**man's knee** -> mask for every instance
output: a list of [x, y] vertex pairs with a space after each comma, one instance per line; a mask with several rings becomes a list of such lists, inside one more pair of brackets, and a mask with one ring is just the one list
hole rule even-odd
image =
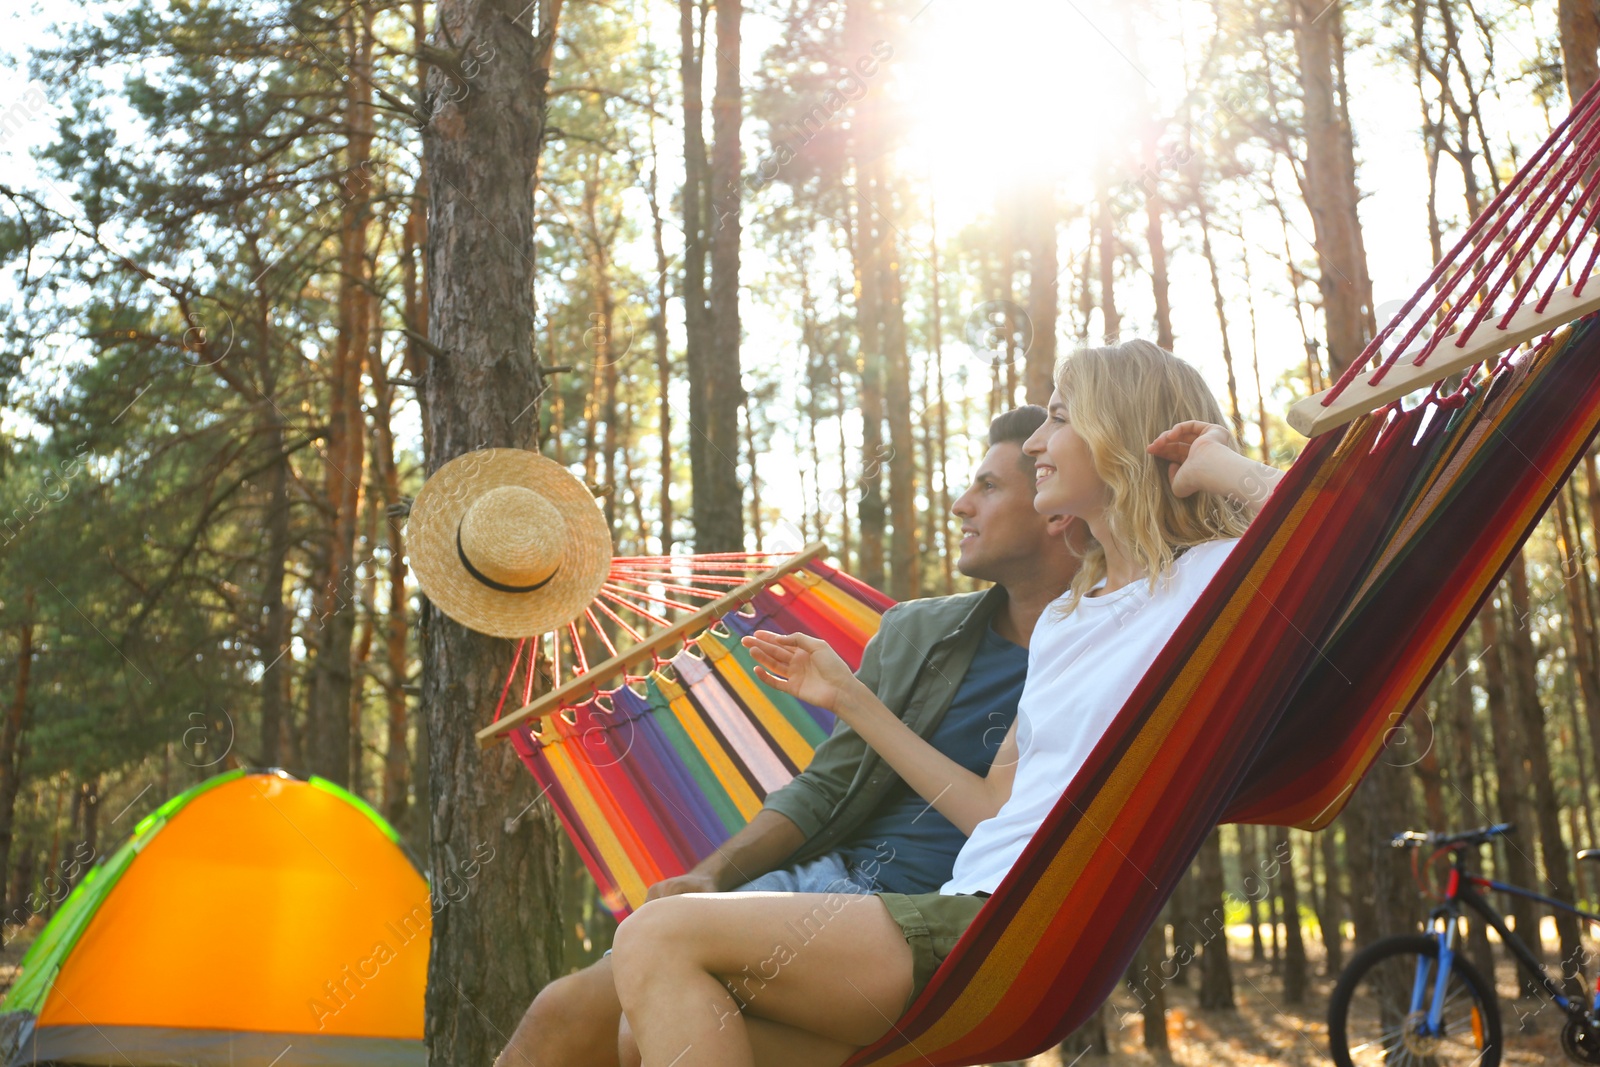
[[604, 1063], [614, 1051], [620, 1010], [612, 980], [610, 961], [603, 959], [590, 967], [547, 984], [537, 995], [519, 1027], [513, 1043], [521, 1043], [525, 1037], [530, 1048], [537, 1047], [537, 1055], [529, 1062], [541, 1067], [564, 1067], [568, 1064]]

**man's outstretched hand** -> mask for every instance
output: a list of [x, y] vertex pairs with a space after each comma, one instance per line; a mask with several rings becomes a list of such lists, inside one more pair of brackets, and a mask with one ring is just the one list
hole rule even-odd
[[841, 694], [852, 684], [859, 684], [850, 668], [826, 642], [805, 634], [780, 634], [773, 631], [761, 630], [742, 639], [757, 664], [755, 674], [762, 682], [822, 709], [838, 712]]

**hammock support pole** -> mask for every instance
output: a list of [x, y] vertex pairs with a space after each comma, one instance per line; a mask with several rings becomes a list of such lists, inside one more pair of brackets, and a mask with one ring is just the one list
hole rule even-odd
[[1330, 403], [1324, 403], [1330, 388], [1298, 402], [1288, 411], [1287, 420], [1292, 428], [1310, 438], [1345, 424], [1442, 379], [1491, 358], [1583, 316], [1600, 309], [1600, 286], [1591, 286], [1589, 293], [1582, 293], [1584, 282], [1553, 293], [1547, 302], [1527, 303], [1515, 312], [1503, 328], [1486, 321], [1474, 329], [1455, 332], [1439, 342], [1431, 359], [1419, 364], [1403, 356], [1375, 385], [1368, 377], [1356, 380]]
[[737, 587], [671, 626], [601, 663], [477, 732], [476, 737], [480, 748], [486, 748], [505, 737], [511, 730], [525, 722], [554, 714], [580, 694], [597, 687], [612, 676], [655, 656], [662, 650], [681, 642], [685, 634], [697, 632], [738, 607], [774, 582], [826, 553], [827, 547], [823, 542], [813, 542], [795, 555], [753, 579]]

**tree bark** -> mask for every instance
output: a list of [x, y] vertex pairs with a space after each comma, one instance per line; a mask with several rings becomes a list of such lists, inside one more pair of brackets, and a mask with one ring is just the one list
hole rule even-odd
[[1374, 331], [1371, 286], [1358, 211], [1359, 197], [1343, 67], [1342, 8], [1337, 2], [1331, 7], [1323, 0], [1293, 0], [1294, 33], [1303, 111], [1305, 154], [1302, 194], [1313, 221], [1315, 246], [1319, 265], [1319, 285], [1325, 318], [1330, 369], [1336, 377], [1357, 357]]
[[693, 475], [695, 542], [696, 552], [740, 551], [745, 547], [741, 491], [737, 459], [739, 452], [739, 410], [744, 401], [740, 359], [741, 334], [739, 300], [741, 180], [740, 127], [742, 115], [742, 92], [739, 67], [742, 0], [718, 0], [716, 7], [716, 85], [712, 104], [713, 136], [710, 175], [710, 198], [713, 218], [709, 219], [711, 268], [708, 342], [699, 383], [702, 399], [698, 416], [691, 403], [691, 421], [705, 440], [700, 455], [701, 465]]
[[1103, 184], [1099, 196], [1098, 231], [1098, 254], [1100, 302], [1103, 320], [1103, 340], [1108, 346], [1120, 342], [1120, 315], [1117, 308], [1114, 289], [1117, 240], [1115, 232], [1115, 214], [1112, 209], [1111, 200], [1112, 192], [1109, 184]]
[[345, 168], [341, 178], [340, 273], [338, 292], [338, 334], [332, 367], [325, 491], [331, 519], [321, 594], [319, 650], [313, 668], [310, 765], [313, 772], [341, 785], [349, 785], [352, 750], [349, 713], [353, 683], [350, 665], [355, 626], [356, 564], [354, 557], [364, 465], [365, 431], [361, 400], [362, 372], [370, 345], [373, 301], [367, 274], [367, 236], [372, 206], [368, 172], [374, 129], [372, 94], [373, 41], [364, 4], [349, 7], [350, 63], [344, 119], [347, 136]]
[[1213, 830], [1202, 846], [1198, 858], [1198, 878], [1196, 887], [1200, 905], [1190, 922], [1199, 921], [1199, 928], [1194, 932], [1201, 944], [1199, 1006], [1205, 1009], [1231, 1009], [1235, 1008], [1231, 964], [1227, 948], [1223, 871], [1221, 849], [1221, 827]]
[[[691, 480], [691, 510], [697, 513], [706, 505], [705, 496], [710, 492], [705, 427], [707, 392], [706, 380], [711, 362], [711, 316], [707, 301], [706, 286], [709, 243], [705, 204], [709, 166], [704, 130], [704, 46], [707, 33], [708, 0], [679, 0], [680, 72], [682, 83], [684, 139], [684, 178], [681, 196], [684, 235], [683, 284], [690, 429], [688, 444]], [[701, 537], [696, 519], [696, 541]]]
[[1252, 879], [1259, 879], [1260, 867], [1257, 842], [1258, 831], [1256, 825], [1235, 825], [1239, 848], [1239, 864], [1244, 878], [1245, 900], [1249, 919], [1251, 936], [1251, 961], [1259, 963], [1265, 960], [1265, 948], [1260, 930], [1261, 918], [1260, 902], [1261, 896], [1260, 891], [1252, 891]]
[[[1480, 612], [1478, 618], [1483, 648], [1479, 657], [1485, 668], [1485, 690], [1493, 736], [1492, 749], [1496, 771], [1499, 817], [1501, 821], [1516, 824], [1525, 836], [1530, 825], [1525, 800], [1525, 784], [1520, 757], [1526, 747], [1521, 727], [1509, 702], [1501, 629], [1496, 607], [1492, 601]], [[1524, 836], [1522, 840], [1512, 837], [1501, 843], [1508, 881], [1525, 886], [1533, 884], [1536, 876]], [[1542, 958], [1543, 952], [1536, 914], [1531, 901], [1513, 896], [1510, 906], [1513, 929], [1535, 955]], [[1501, 597], [1510, 598], [1503, 584], [1498, 592]], [[1523, 981], [1525, 994], [1533, 988]]]
[[374, 409], [375, 459], [386, 515], [384, 530], [388, 553], [387, 568], [388, 599], [385, 611], [384, 653], [385, 741], [382, 783], [379, 803], [386, 819], [397, 827], [407, 821], [409, 794], [408, 710], [405, 687], [408, 682], [408, 569], [406, 562], [399, 478], [391, 420], [393, 388], [382, 365], [375, 360], [374, 388], [377, 402]]
[[[879, 260], [886, 247], [878, 232], [883, 224], [874, 206], [882, 197], [880, 160], [883, 147], [878, 95], [869, 88], [857, 105], [852, 130], [851, 150], [855, 166], [855, 180], [853, 249], [857, 279], [856, 311], [859, 340], [859, 405], [862, 421], [858, 513], [858, 577], [878, 590], [887, 588], [884, 539], [887, 523], [883, 470], [889, 452], [884, 442], [884, 310], [883, 273]], [[865, 0], [850, 0], [845, 9], [847, 55], [867, 55], [873, 22], [870, 4]]]
[[655, 137], [654, 121], [649, 124], [651, 167], [647, 187], [652, 219], [652, 238], [656, 261], [657, 277], [655, 293], [656, 303], [650, 322], [657, 367], [658, 468], [659, 486], [658, 509], [660, 554], [670, 556], [675, 539], [673, 531], [674, 515], [672, 495], [673, 469], [672, 427], [670, 389], [672, 374], [672, 362], [668, 329], [668, 287], [669, 265], [664, 242], [664, 220], [659, 197], [659, 159]]
[[1320, 933], [1325, 955], [1325, 976], [1336, 976], [1343, 968], [1343, 929], [1344, 896], [1340, 882], [1340, 867], [1336, 860], [1337, 844], [1335, 831], [1330, 827], [1317, 834], [1323, 877], [1321, 910], [1318, 915]]
[[[882, 274], [882, 315], [885, 364], [885, 398], [889, 437], [890, 579], [890, 595], [897, 600], [913, 599], [921, 594], [919, 538], [916, 503], [915, 441], [913, 436], [909, 354], [904, 313], [902, 279], [896, 227], [889, 218], [881, 218], [878, 230], [882, 247], [876, 262]], [[880, 210], [893, 211], [903, 199], [901, 190], [892, 183], [884, 183], [877, 201]]]
[[[1028, 312], [1031, 328], [1031, 345], [1025, 356], [1024, 395], [1026, 404], [1046, 405], [1053, 388], [1054, 368], [1057, 356], [1056, 336], [1059, 310], [1058, 214], [1053, 186], [1045, 180], [1036, 180], [1028, 189], [1027, 234], [1029, 241], [1029, 265]], [[1158, 294], [1158, 321], [1160, 316], [1161, 298]]]
[[1147, 239], [1150, 254], [1152, 287], [1157, 337], [1156, 344], [1170, 352], [1175, 345], [1170, 306], [1170, 282], [1163, 226], [1167, 205], [1161, 191], [1157, 153], [1157, 142], [1162, 128], [1159, 123], [1150, 122], [1142, 141]]
[[1216, 317], [1218, 322], [1221, 352], [1224, 364], [1230, 416], [1235, 439], [1242, 443], [1244, 439], [1244, 419], [1239, 399], [1236, 375], [1229, 334], [1226, 304], [1221, 287], [1219, 266], [1213, 251], [1210, 234], [1209, 215], [1205, 191], [1197, 182], [1194, 188], [1194, 201], [1202, 237], [1202, 253], [1208, 265]]
[[1558, 0], [1558, 15], [1562, 68], [1570, 102], [1575, 103], [1600, 77], [1600, 65], [1597, 61], [1597, 51], [1600, 47], [1600, 12], [1592, 0]]
[[1299, 896], [1292, 845], [1288, 830], [1279, 826], [1274, 832], [1274, 860], [1282, 864], [1276, 884], [1282, 897], [1285, 927], [1283, 966], [1284, 1000], [1291, 1005], [1304, 1002], [1308, 976], [1306, 956], [1299, 910]]
[[1159, 914], [1143, 939], [1125, 977], [1141, 1009], [1143, 1047], [1160, 1061], [1170, 1060], [1170, 1047], [1166, 1026], [1165, 968], [1168, 960], [1166, 944], [1166, 917]]
[[[475, 74], [466, 84], [436, 67], [429, 77], [430, 114], [422, 138], [430, 182], [429, 288], [431, 363], [425, 380], [431, 438], [430, 473], [454, 457], [482, 447], [526, 447], [537, 439], [543, 382], [532, 346], [534, 331], [534, 190], [537, 162], [545, 138], [547, 87], [561, 0], [439, 0], [437, 36], [476, 61]], [[505, 641], [470, 632], [425, 603], [421, 618], [431, 840], [429, 862], [432, 886], [470, 884], [471, 891], [434, 911], [424, 1032], [430, 1063], [489, 1064], [541, 985], [558, 973], [561, 938], [558, 910], [559, 831], [544, 809], [535, 809], [536, 792], [508, 744], [480, 751], [473, 731], [495, 698], [510, 646]]]
[[[25, 749], [24, 735], [28, 722], [31, 672], [34, 658], [34, 641], [36, 625], [34, 621], [35, 598], [32, 590], [28, 588], [22, 595], [23, 617], [16, 627], [18, 643], [13, 694], [3, 728], [0, 732], [0, 888], [5, 885], [5, 876], [10, 867], [15, 825], [16, 798], [19, 790], [22, 757]], [[9, 901], [0, 899], [0, 914], [8, 915], [21, 902], [14, 898]]]
[[[1522, 756], [1533, 785], [1539, 846], [1543, 862], [1546, 894], [1569, 905], [1575, 904], [1569, 851], [1561, 833], [1549, 748], [1544, 731], [1544, 712], [1538, 696], [1537, 659], [1530, 635], [1530, 607], [1525, 558], [1520, 551], [1513, 559], [1506, 578], [1513, 615], [1507, 641], [1513, 711], [1519, 716], [1523, 743]], [[1583, 958], [1577, 918], [1571, 911], [1555, 910], [1555, 924], [1559, 940], [1563, 971], [1571, 996], [1582, 991], [1575, 976]]]

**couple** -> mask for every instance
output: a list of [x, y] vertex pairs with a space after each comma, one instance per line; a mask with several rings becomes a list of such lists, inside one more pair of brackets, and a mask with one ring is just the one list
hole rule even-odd
[[1147, 341], [1076, 352], [1059, 363], [1048, 410], [1021, 408], [994, 421], [988, 454], [953, 511], [963, 520], [962, 571], [997, 584], [989, 592], [902, 604], [889, 611], [857, 675], [815, 637], [761, 633], [746, 639], [763, 682], [834, 712], [841, 724], [800, 777], [773, 796], [751, 824], [690, 873], [652, 887], [651, 900], [619, 926], [611, 957], [542, 991], [498, 1062], [556, 1067], [580, 1063], [835, 1065], [884, 1034], [911, 1003], [1008, 871], [1230, 550], [1278, 473], [1237, 453], [1214, 399], [1196, 370]]

